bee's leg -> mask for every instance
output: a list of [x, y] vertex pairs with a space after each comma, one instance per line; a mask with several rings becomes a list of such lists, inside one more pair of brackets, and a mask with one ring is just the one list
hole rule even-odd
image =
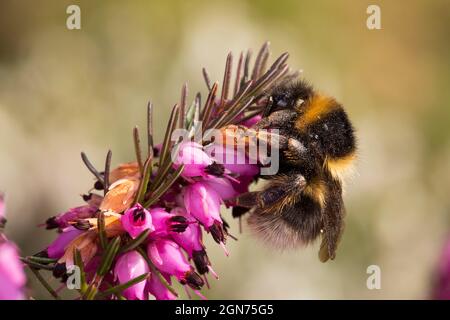
[[340, 240], [344, 227], [344, 220], [345, 210], [342, 195], [342, 188], [339, 182], [333, 179], [328, 185], [328, 193], [325, 207], [322, 214], [323, 228], [322, 241], [319, 252], [319, 258], [322, 262], [326, 262], [329, 259], [333, 260], [336, 254], [336, 250]]
[[236, 204], [241, 207], [250, 208], [257, 207], [261, 208], [272, 205], [278, 201], [284, 198], [287, 193], [291, 193], [294, 191], [299, 193], [303, 190], [306, 185], [306, 180], [302, 175], [298, 174], [294, 174], [292, 175], [285, 175], [278, 177], [262, 191], [244, 193], [236, 199]]
[[275, 111], [268, 116], [261, 119], [253, 128], [257, 130], [261, 129], [272, 128], [282, 127], [286, 125], [286, 122], [288, 122], [295, 118], [297, 114], [295, 111], [286, 109], [284, 110]]

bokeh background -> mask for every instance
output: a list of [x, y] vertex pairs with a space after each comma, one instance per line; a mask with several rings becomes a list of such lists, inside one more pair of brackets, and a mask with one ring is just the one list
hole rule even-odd
[[[316, 87], [337, 97], [346, 107], [357, 129], [360, 149], [357, 175], [349, 183], [345, 197], [348, 211], [346, 231], [335, 261], [323, 265], [317, 258], [318, 244], [295, 252], [274, 252], [259, 243], [244, 229], [237, 242], [229, 241], [231, 256], [226, 258], [220, 248], [208, 241], [212, 263], [221, 277], [206, 294], [209, 298], [260, 299], [381, 299], [428, 298], [439, 253], [450, 230], [450, 83], [449, 62], [450, 4], [447, 0], [419, 1], [244, 1], [240, 0], [208, 1], [24, 1], [1, 0], [0, 5], [0, 189], [7, 193], [8, 236], [21, 247], [23, 254], [31, 254], [41, 250], [56, 235], [36, 226], [48, 217], [82, 203], [79, 196], [91, 187], [93, 179], [80, 160], [80, 151], [85, 151], [94, 163], [100, 166], [108, 149], [113, 149], [113, 164], [133, 160], [132, 126], [144, 127], [146, 104], [150, 98], [156, 106], [156, 139], [161, 141], [170, 107], [178, 101], [182, 84], [189, 83], [191, 99], [197, 91], [206, 92], [200, 69], [206, 66], [213, 80], [222, 78], [224, 61], [229, 49], [236, 53], [249, 48], [258, 49], [265, 40], [270, 40], [274, 57], [285, 51], [290, 51], [290, 65], [304, 74]], [[66, 25], [66, 8], [70, 3], [81, 6], [82, 30], [67, 30]], [[366, 8], [370, 3], [381, 6], [382, 30], [368, 30]], [[381, 290], [368, 290], [366, 268], [373, 264], [380, 266], [382, 275]], [[48, 294], [30, 277], [33, 297], [49, 298]], [[238, 233], [237, 222], [231, 222], [234, 233]]]

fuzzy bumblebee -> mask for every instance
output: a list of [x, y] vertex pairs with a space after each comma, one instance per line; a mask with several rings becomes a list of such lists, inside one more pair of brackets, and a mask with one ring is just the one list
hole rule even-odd
[[306, 81], [284, 84], [277, 87], [268, 95], [268, 102], [264, 116], [253, 128], [257, 131], [263, 129], [278, 129], [281, 138], [280, 149], [280, 171], [272, 176], [260, 176], [269, 181], [263, 190], [242, 195], [237, 201], [240, 206], [252, 209], [248, 221], [250, 227], [266, 242], [278, 248], [293, 248], [310, 243], [321, 235], [322, 240], [319, 253], [319, 257], [322, 262], [335, 258], [336, 250], [343, 231], [345, 210], [342, 195], [342, 187], [346, 173], [351, 169], [356, 157], [356, 141], [353, 127], [343, 107], [334, 98], [318, 93]]

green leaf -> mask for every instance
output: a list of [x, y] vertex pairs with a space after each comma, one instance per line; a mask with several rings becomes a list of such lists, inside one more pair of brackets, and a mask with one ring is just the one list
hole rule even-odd
[[137, 236], [136, 238], [131, 240], [121, 248], [120, 252], [122, 253], [133, 250], [134, 249], [144, 242], [148, 237], [151, 231], [150, 229], [146, 229]]
[[27, 256], [26, 259], [31, 261], [39, 263], [46, 264], [56, 263], [59, 260], [57, 259], [47, 258], [43, 257], [33, 256]]
[[83, 295], [85, 293], [88, 287], [87, 280], [86, 282], [86, 277], [84, 269], [84, 264], [82, 260], [80, 251], [76, 248], [74, 250], [74, 257], [73, 257], [75, 265], [79, 268], [80, 272], [80, 285], [81, 283], [80, 291]]
[[105, 229], [105, 223], [104, 214], [103, 212], [99, 212], [98, 214], [97, 221], [97, 225], [100, 243], [102, 249], [105, 249], [108, 243], [106, 234]]
[[147, 279], [150, 275], [150, 273], [145, 273], [141, 275], [135, 278], [134, 278], [127, 282], [107, 289], [102, 292], [99, 296], [102, 297], [109, 296], [107, 295], [113, 294], [117, 295], [134, 285], [143, 281]]
[[117, 236], [109, 243], [102, 257], [102, 260], [99, 268], [97, 272], [98, 276], [104, 276], [109, 270], [115, 257], [118, 252], [120, 245], [120, 238], [121, 237]]
[[144, 166], [144, 173], [143, 178], [140, 183], [136, 198], [136, 203], [141, 203], [144, 199], [146, 191], [147, 193], [147, 188], [151, 173], [152, 169], [152, 159], [148, 158], [145, 163]]
[[149, 207], [153, 204], [158, 201], [158, 200], [172, 185], [180, 176], [184, 168], [184, 165], [181, 165], [175, 172], [166, 182], [161, 184], [152, 194], [151, 198], [144, 204], [144, 207], [148, 208]]

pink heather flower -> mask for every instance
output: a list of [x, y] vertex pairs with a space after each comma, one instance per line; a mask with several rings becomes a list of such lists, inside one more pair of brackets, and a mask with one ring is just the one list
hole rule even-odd
[[71, 225], [69, 223], [77, 220], [84, 219], [92, 218], [98, 210], [98, 207], [91, 205], [85, 205], [69, 209], [68, 211], [47, 219], [46, 224], [46, 229], [52, 229], [56, 228], [63, 229]]
[[183, 216], [173, 214], [166, 211], [162, 208], [154, 208], [149, 211], [152, 217], [152, 222], [154, 227], [154, 231], [149, 236], [154, 239], [158, 237], [164, 237], [168, 236], [173, 233], [177, 233], [184, 232], [188, 225], [188, 220]]
[[249, 128], [252, 127], [262, 119], [262, 116], [260, 115], [255, 115], [255, 116], [241, 123], [244, 126]]
[[186, 187], [184, 195], [184, 202], [187, 212], [203, 224], [207, 228], [213, 225], [217, 221], [222, 223], [220, 216], [220, 206], [222, 201], [218, 193], [215, 191], [207, 184], [203, 181], [199, 181]]
[[[141, 254], [136, 251], [130, 251], [120, 256], [117, 260], [114, 270], [114, 274], [120, 284], [125, 283], [141, 275], [149, 272], [149, 268], [147, 262]], [[146, 294], [146, 281], [142, 281], [123, 291], [124, 297], [130, 300], [145, 300], [148, 298]]]
[[214, 190], [220, 197], [223, 200], [228, 200], [236, 197], [238, 194], [233, 187], [233, 186], [229, 179], [223, 177], [223, 178], [211, 176], [202, 181], [205, 184], [210, 188]]
[[[193, 252], [203, 250], [204, 246], [202, 240], [202, 232], [200, 226], [196, 223], [190, 223], [184, 232], [180, 233], [173, 234], [172, 237], [176, 243], [182, 247], [188, 254], [190, 258], [192, 258]], [[175, 212], [180, 215], [184, 215], [187, 216], [187, 212], [182, 208], [176, 207], [170, 212]]]
[[439, 260], [434, 289], [433, 290], [433, 299], [442, 300], [450, 300], [450, 238], [445, 245], [442, 252]]
[[148, 228], [152, 233], [155, 229], [152, 222], [152, 217], [149, 211], [145, 209], [142, 205], [136, 204], [131, 208], [125, 211], [125, 212], [121, 218], [121, 222], [123, 227], [128, 233], [132, 238], [136, 238], [138, 236], [144, 231]]
[[214, 162], [204, 151], [200, 144], [193, 142], [184, 142], [179, 145], [177, 156], [174, 160], [174, 167], [177, 168], [184, 163], [184, 168], [182, 174], [185, 177], [205, 176], [206, 174], [205, 169]]
[[222, 165], [228, 171], [235, 174], [244, 175], [251, 175], [253, 176], [259, 174], [259, 166], [255, 163], [256, 164], [251, 164], [249, 159], [244, 150], [241, 150], [241, 148], [236, 148], [229, 146], [225, 146], [218, 144], [211, 144], [205, 147], [205, 151], [211, 156], [213, 160]]
[[225, 237], [222, 220], [220, 216], [220, 206], [222, 201], [218, 193], [202, 181], [200, 181], [185, 187], [184, 201], [185, 207], [188, 213], [198, 220], [205, 228], [205, 229], [211, 233], [215, 241], [223, 245], [225, 241]]
[[[217, 279], [217, 275], [212, 268], [210, 261], [206, 253], [205, 248], [203, 244], [202, 237], [202, 232], [200, 227], [198, 223], [192, 223], [188, 225], [185, 231], [181, 233], [177, 233], [172, 235], [172, 239], [179, 245], [187, 252], [189, 257], [193, 260], [197, 270], [200, 274], [204, 274], [210, 271]], [[174, 208], [172, 212], [182, 215], [187, 216], [187, 212], [182, 208]]]
[[[156, 275], [152, 274], [150, 278], [147, 282], [147, 290], [158, 300], [174, 300], [178, 297], [175, 295], [163, 285], [159, 278]], [[162, 274], [162, 276], [166, 279], [169, 284], [171, 284], [170, 276]]]
[[156, 267], [162, 272], [174, 276], [179, 280], [182, 285], [186, 284], [195, 290], [200, 290], [204, 283], [201, 277], [194, 271], [192, 266], [188, 262], [179, 245], [172, 241], [167, 239], [157, 239], [157, 240], [150, 242], [147, 248], [147, 252], [149, 257]]
[[77, 236], [81, 235], [84, 231], [76, 229], [77, 228], [70, 226], [72, 227], [65, 228], [62, 233], [60, 233], [56, 239], [48, 246], [46, 250], [49, 258], [59, 259], [64, 255], [66, 248]]
[[0, 300], [22, 300], [25, 298], [23, 290], [26, 282], [26, 279], [22, 264], [19, 259], [18, 251], [15, 245], [7, 240], [2, 236], [0, 234]]

